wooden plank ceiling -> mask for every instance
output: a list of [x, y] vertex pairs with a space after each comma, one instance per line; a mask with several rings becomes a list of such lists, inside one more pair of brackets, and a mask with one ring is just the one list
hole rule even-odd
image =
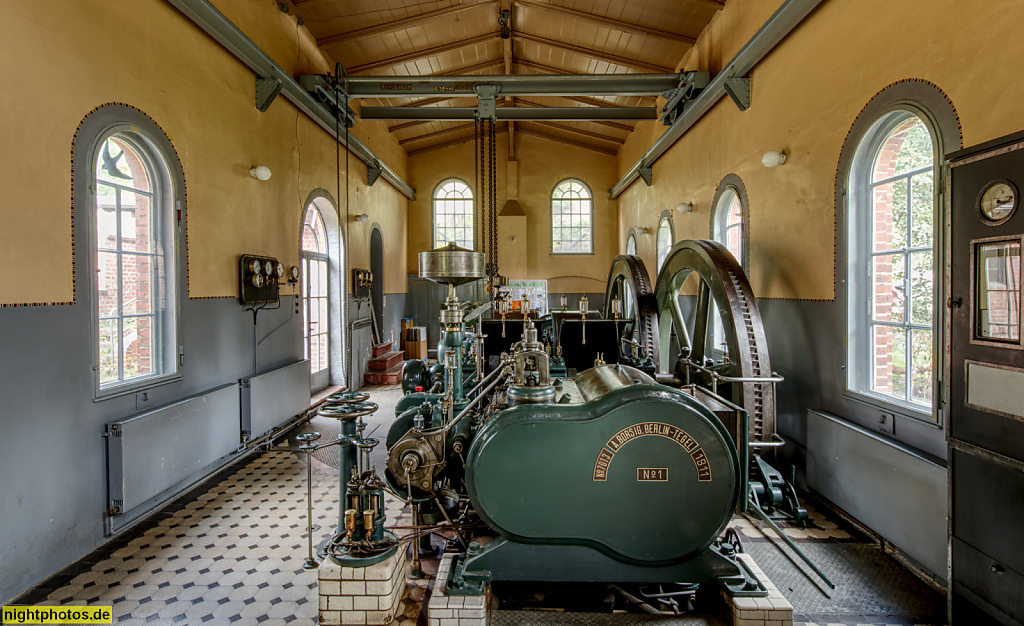
[[[410, 76], [419, 75], [671, 73], [725, 0], [292, 0], [296, 10], [329, 58], [344, 64], [350, 75]], [[499, 124], [499, 131], [538, 136], [608, 154], [615, 154], [637, 122], [633, 121], [581, 121], [567, 122], [521, 121]], [[410, 155], [473, 139], [473, 122], [404, 121], [390, 123], [390, 130]], [[656, 106], [654, 97], [537, 97], [522, 98], [500, 97], [498, 106], [537, 107], [577, 107]], [[366, 106], [476, 106], [475, 98], [395, 97], [361, 100]], [[501, 39], [498, 18], [501, 10], [511, 10], [511, 38]]]

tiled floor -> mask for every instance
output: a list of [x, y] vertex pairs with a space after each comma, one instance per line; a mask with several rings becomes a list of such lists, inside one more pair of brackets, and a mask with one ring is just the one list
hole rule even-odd
[[[306, 458], [290, 452], [263, 452], [237, 464], [159, 514], [115, 545], [79, 563], [19, 600], [21, 604], [56, 605], [113, 605], [114, 624], [310, 624], [317, 624], [318, 602], [315, 571], [301, 568], [306, 555]], [[829, 609], [838, 601], [794, 568], [791, 573], [797, 581], [787, 587], [775, 581], [794, 604], [797, 622], [812, 624], [914, 624], [906, 615], [886, 621], [886, 616]], [[849, 527], [812, 507], [810, 528], [785, 530], [799, 543], [826, 552], [829, 567], [852, 571], [854, 585], [859, 561], [843, 561], [843, 552], [869, 545]], [[328, 537], [337, 523], [338, 489], [337, 469], [313, 459], [314, 543]], [[776, 576], [769, 567], [775, 548], [766, 537], [759, 522], [740, 517], [734, 521], [754, 556], [773, 580]], [[419, 605], [428, 592], [426, 580], [409, 582], [404, 602], [406, 610], [393, 626], [425, 624]], [[393, 388], [373, 390], [382, 411], [367, 422], [390, 422], [391, 408], [401, 392]], [[387, 502], [388, 525], [394, 524], [402, 513], [401, 502]], [[628, 624], [635, 617], [607, 615], [616, 624]], [[436, 562], [424, 561], [424, 571], [436, 572]], [[327, 442], [330, 424], [320, 424]], [[800, 602], [816, 610], [801, 612]], [[378, 430], [373, 436], [383, 439], [386, 430]], [[893, 574], [916, 580], [904, 571]], [[786, 561], [777, 567], [794, 567]]]

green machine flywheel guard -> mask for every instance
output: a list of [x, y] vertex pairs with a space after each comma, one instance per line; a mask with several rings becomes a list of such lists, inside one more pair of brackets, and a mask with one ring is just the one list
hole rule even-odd
[[725, 426], [707, 407], [681, 391], [657, 385], [636, 384], [612, 390], [588, 403], [576, 405], [521, 405], [502, 412], [479, 429], [467, 454], [467, 487], [475, 509], [484, 521], [509, 541], [526, 544], [593, 548], [622, 563], [651, 567], [680, 564], [705, 552], [724, 530], [746, 495], [746, 469]]

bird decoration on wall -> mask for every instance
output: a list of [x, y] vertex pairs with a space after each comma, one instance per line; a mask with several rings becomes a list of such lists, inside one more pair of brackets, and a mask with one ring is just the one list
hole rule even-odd
[[124, 154], [123, 149], [115, 156], [111, 155], [110, 147], [112, 142], [109, 140], [105, 142], [103, 155], [101, 155], [103, 160], [102, 169], [111, 177], [130, 181], [132, 177], [123, 173], [118, 169], [117, 164]]

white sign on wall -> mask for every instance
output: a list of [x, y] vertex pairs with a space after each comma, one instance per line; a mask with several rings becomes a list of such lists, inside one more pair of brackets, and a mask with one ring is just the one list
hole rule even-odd
[[547, 280], [509, 280], [508, 285], [500, 288], [501, 295], [509, 294], [513, 311], [521, 308], [524, 295], [529, 301], [530, 308], [537, 312], [537, 316], [545, 316], [548, 311]]

